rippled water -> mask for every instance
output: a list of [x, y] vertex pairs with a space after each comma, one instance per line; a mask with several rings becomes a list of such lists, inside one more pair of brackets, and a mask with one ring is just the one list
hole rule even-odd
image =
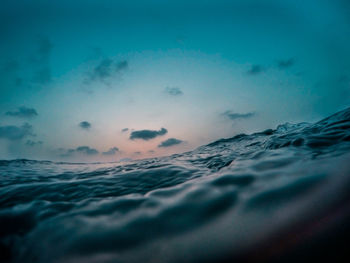
[[301, 256], [329, 256], [333, 259], [342, 253], [349, 236], [350, 166], [350, 108], [316, 123], [284, 124], [275, 129], [249, 135], [242, 134], [229, 139], [223, 139], [189, 152], [168, 157], [149, 159], [121, 164], [75, 164], [20, 160], [0, 162], [0, 260], [6, 262], [227, 262], [291, 261]]

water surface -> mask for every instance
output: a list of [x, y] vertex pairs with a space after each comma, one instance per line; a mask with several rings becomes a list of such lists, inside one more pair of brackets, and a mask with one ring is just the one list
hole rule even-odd
[[343, 254], [349, 236], [350, 164], [350, 108], [316, 123], [284, 124], [273, 129], [249, 135], [243, 134], [227, 139], [222, 139], [192, 151], [167, 157], [120, 163], [75, 164], [25, 160], [0, 161], [0, 260], [6, 262], [229, 262], [292, 261], [301, 257], [317, 257], [335, 259]]

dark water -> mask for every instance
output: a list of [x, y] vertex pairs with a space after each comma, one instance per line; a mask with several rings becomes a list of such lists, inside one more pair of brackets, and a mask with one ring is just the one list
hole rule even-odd
[[0, 262], [230, 262], [294, 261], [308, 258], [327, 258], [334, 262], [337, 257], [344, 256], [349, 239], [350, 189], [350, 108], [314, 124], [303, 123], [295, 125], [289, 124], [280, 125], [276, 129], [249, 135], [239, 135], [229, 139], [223, 139], [189, 152], [168, 157], [150, 159], [121, 164], [74, 164], [20, 160], [0, 162]]

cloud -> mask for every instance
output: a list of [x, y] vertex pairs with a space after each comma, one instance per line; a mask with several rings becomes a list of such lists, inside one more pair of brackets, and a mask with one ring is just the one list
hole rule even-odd
[[164, 128], [162, 128], [158, 131], [154, 130], [143, 130], [135, 131], [131, 132], [130, 137], [131, 140], [137, 139], [148, 140], [156, 138], [157, 136], [161, 136], [165, 135], [168, 131]]
[[18, 87], [26, 85], [32, 87], [38, 85], [43, 85], [48, 84], [52, 82], [52, 72], [50, 63], [52, 51], [54, 46], [50, 40], [47, 36], [42, 36], [37, 39], [34, 51], [30, 54], [28, 59], [24, 61], [25, 60], [18, 61], [14, 59], [9, 59], [4, 65], [0, 66], [0, 74], [3, 82], [6, 78], [7, 86], [13, 87]]
[[97, 79], [103, 79], [109, 77], [111, 74], [111, 68], [113, 61], [110, 59], [104, 59], [94, 68], [94, 72], [92, 76], [93, 79], [99, 78]]
[[161, 142], [158, 146], [159, 147], [169, 147], [183, 143], [183, 141], [175, 138], [170, 138], [166, 140]]
[[32, 146], [30, 147], [42, 145], [44, 143], [41, 141], [37, 141], [27, 140], [25, 144], [28, 146]]
[[76, 152], [82, 153], [88, 155], [95, 155], [99, 153], [98, 150], [91, 148], [88, 146], [80, 146], [76, 148]]
[[130, 129], [127, 128], [124, 128], [120, 131], [122, 132], [126, 132]]
[[281, 60], [277, 61], [277, 67], [282, 70], [283, 69], [289, 68], [290, 67], [294, 65], [295, 63], [295, 62], [294, 58], [292, 58], [285, 60]]
[[29, 108], [22, 106], [23, 107], [19, 107], [17, 111], [9, 111], [5, 113], [5, 115], [15, 117], [26, 118], [30, 118], [34, 117], [38, 115], [37, 111], [33, 108]]
[[96, 80], [104, 82], [108, 79], [112, 77], [121, 73], [127, 69], [128, 67], [128, 62], [125, 60], [117, 62], [113, 61], [112, 59], [106, 58], [102, 60], [101, 60], [98, 65], [94, 68], [92, 73], [89, 73], [89, 77], [87, 81], [86, 82], [88, 83], [92, 81], [96, 81]]
[[11, 141], [20, 140], [28, 136], [35, 136], [35, 135], [32, 131], [32, 127], [30, 124], [26, 123], [19, 127], [17, 126], [11, 126], [13, 125], [7, 126], [0, 126], [0, 138], [11, 140]]
[[112, 147], [114, 148], [111, 148], [107, 151], [106, 152], [102, 152], [103, 155], [115, 155], [118, 151], [119, 153], [119, 149], [116, 147]]
[[116, 64], [116, 71], [119, 72], [127, 69], [128, 67], [128, 62], [125, 60], [121, 61]]
[[91, 127], [91, 123], [90, 123], [86, 121], [83, 121], [79, 123], [79, 127], [83, 128], [81, 129], [89, 130]]
[[183, 93], [180, 88], [176, 87], [166, 87], [165, 90], [165, 92], [169, 94], [169, 95], [176, 96], [183, 95]]
[[68, 157], [72, 156], [75, 152], [75, 149], [71, 149], [65, 150], [61, 148], [57, 150], [60, 152], [64, 152], [65, 153], [61, 153], [60, 156], [63, 157]]
[[231, 120], [243, 119], [247, 119], [255, 116], [256, 114], [253, 112], [243, 113], [245, 114], [239, 113], [235, 113], [231, 111], [227, 111], [222, 114], [222, 115], [230, 119]]
[[250, 70], [247, 71], [247, 74], [252, 75], [257, 75], [263, 72], [264, 70], [264, 68], [260, 65], [252, 65]]
[[[75, 154], [87, 155], [88, 156], [96, 155], [100, 152], [99, 151], [93, 148], [91, 148], [88, 146], [80, 146], [75, 149], [70, 149], [66, 150], [66, 152], [62, 154], [59, 155], [62, 157], [69, 157]], [[60, 149], [61, 152], [64, 149]]]
[[48, 37], [44, 36], [46, 37], [42, 37], [39, 39], [38, 48], [36, 54], [32, 57], [31, 61], [33, 65], [37, 68], [33, 75], [32, 82], [38, 84], [47, 84], [51, 82], [52, 80], [50, 64], [50, 57], [52, 52], [53, 46], [52, 42], [50, 41]]

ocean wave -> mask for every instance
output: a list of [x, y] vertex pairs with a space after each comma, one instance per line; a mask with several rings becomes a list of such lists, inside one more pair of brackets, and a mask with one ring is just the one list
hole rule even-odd
[[[341, 249], [340, 237], [332, 235], [342, 224], [345, 234], [350, 228], [345, 222], [349, 219], [350, 157], [350, 108], [315, 123], [286, 124], [259, 133], [238, 135], [232, 138], [222, 139], [186, 153], [165, 157], [118, 163], [81, 164], [26, 160], [0, 161], [0, 260], [6, 262], [202, 262], [239, 261], [250, 262], [294, 260], [298, 252], [308, 256], [307, 248], [313, 249], [323, 247], [325, 238], [337, 238], [338, 243], [333, 252]], [[332, 253], [332, 247], [328, 245], [328, 252]], [[324, 256], [321, 250], [317, 254]]]

